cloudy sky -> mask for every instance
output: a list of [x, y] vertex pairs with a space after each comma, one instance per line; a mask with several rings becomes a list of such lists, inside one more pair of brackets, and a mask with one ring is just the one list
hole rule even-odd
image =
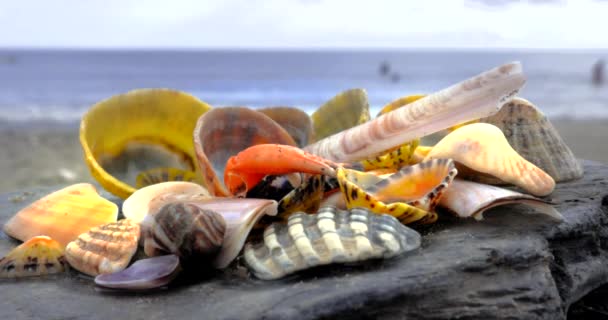
[[397, 0], [158, 0], [0, 0], [0, 47], [148, 48], [422, 48], [608, 48], [608, 1], [602, 0]]

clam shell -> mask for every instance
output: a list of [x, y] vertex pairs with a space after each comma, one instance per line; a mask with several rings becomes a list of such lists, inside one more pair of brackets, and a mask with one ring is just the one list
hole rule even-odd
[[63, 246], [56, 241], [46, 236], [36, 236], [16, 247], [0, 260], [0, 278], [16, 278], [52, 274], [64, 272], [67, 268], [67, 263], [65, 260]]
[[287, 131], [294, 140], [297, 146], [301, 148], [312, 142], [313, 136], [313, 132], [312, 121], [309, 115], [305, 112], [297, 108], [289, 107], [270, 107], [266, 108], [256, 110], [266, 115], [276, 122]]
[[204, 177], [205, 183], [210, 193], [215, 196], [231, 196], [223, 181], [226, 163], [230, 157], [251, 146], [261, 144], [274, 143], [295, 146], [293, 138], [278, 124], [262, 113], [243, 107], [225, 107], [211, 110], [199, 118], [194, 129], [194, 145], [196, 153], [198, 166]]
[[521, 65], [516, 62], [498, 67], [411, 103], [407, 108], [400, 108], [358, 126], [345, 130], [306, 147], [307, 151], [327, 159], [340, 162], [346, 162], [355, 161], [375, 156], [385, 151], [421, 137], [453, 126], [471, 120], [486, 117], [498, 111], [501, 105], [513, 98], [525, 81]]
[[211, 197], [207, 189], [195, 183], [176, 181], [160, 183], [145, 187], [136, 191], [123, 202], [122, 209], [123, 215], [127, 218], [137, 223], [141, 223], [145, 217], [149, 214], [157, 212], [161, 207], [169, 203], [194, 197]]
[[494, 207], [510, 204], [523, 204], [531, 207], [535, 209], [539, 212], [558, 220], [564, 220], [561, 215], [551, 204], [551, 202], [528, 195], [506, 189], [459, 179], [455, 179], [451, 187], [447, 189], [441, 198], [439, 205], [447, 209], [451, 212], [459, 217], [464, 218], [472, 217], [478, 220], [482, 220], [484, 211]]
[[160, 167], [174, 168], [196, 172], [196, 176], [202, 176], [195, 164], [196, 160], [192, 138], [192, 132], [198, 118], [211, 107], [207, 104], [186, 93], [165, 89], [140, 89], [111, 97], [96, 104], [83, 116], [80, 127], [80, 141], [85, 154], [85, 160], [94, 178], [108, 191], [124, 199], [135, 191], [135, 179], [140, 172]]
[[84, 183], [69, 186], [52, 193], [36, 201], [27, 207], [21, 210], [6, 223], [3, 228], [5, 233], [24, 242], [38, 235], [47, 235], [64, 246], [84, 232], [93, 227], [116, 221], [118, 213], [118, 207], [114, 203], [103, 198], [99, 195], [93, 185]]
[[387, 177], [381, 177], [373, 174], [344, 169], [338, 170], [338, 180], [348, 208], [364, 207], [378, 214], [386, 213], [395, 217], [405, 224], [417, 221], [424, 223], [431, 223], [438, 219], [434, 209], [443, 193], [449, 186], [457, 173], [452, 159], [436, 159], [411, 166], [404, 167], [396, 173], [392, 174]]
[[489, 123], [494, 125], [503, 131], [507, 140], [514, 150], [524, 158], [540, 168], [548, 174], [557, 182], [581, 178], [583, 174], [583, 168], [554, 127], [544, 114], [530, 102], [521, 98], [516, 98], [504, 105], [499, 112], [490, 117], [480, 119], [480, 122]]
[[363, 89], [352, 89], [343, 92], [337, 95], [316, 110], [311, 116], [313, 124], [315, 140], [320, 140], [334, 134], [353, 127], [366, 122], [370, 120], [369, 105], [366, 91]]
[[140, 228], [138, 224], [128, 219], [124, 219], [116, 222], [93, 228], [89, 231], [80, 235], [76, 240], [69, 243], [66, 248], [65, 255], [67, 260], [72, 267], [82, 272], [92, 276], [114, 273], [123, 270], [129, 263], [136, 251], [140, 235]]
[[483, 123], [474, 123], [459, 128], [447, 135], [436, 145], [432, 149], [424, 160], [440, 158], [451, 158], [458, 163], [472, 170], [459, 169], [461, 176], [475, 179], [480, 173], [489, 175], [522, 188], [534, 195], [543, 196], [550, 194], [555, 186], [554, 180], [545, 172], [519, 155], [509, 144], [501, 130], [491, 124]]
[[142, 290], [148, 290], [164, 286], [168, 284], [178, 275], [181, 270], [180, 263], [180, 259], [174, 255], [167, 255], [157, 257], [149, 258], [136, 261], [132, 265], [125, 269], [116, 273], [99, 275], [95, 277], [95, 283], [99, 286], [116, 289], [133, 290], [137, 291]]
[[185, 170], [174, 168], [156, 168], [150, 170], [144, 171], [138, 174], [136, 178], [136, 188], [139, 189], [155, 184], [161, 183], [169, 181], [178, 181], [195, 182], [199, 180], [194, 171]]
[[256, 277], [267, 280], [280, 278], [297, 271], [321, 265], [362, 261], [370, 259], [383, 258], [390, 258], [418, 248], [421, 241], [420, 235], [415, 231], [401, 224], [394, 218], [388, 215], [377, 215], [367, 210], [359, 208], [348, 211], [344, 211], [329, 207], [320, 208], [319, 213], [312, 215], [298, 213], [291, 215], [287, 223], [273, 224], [264, 231], [264, 241], [259, 243], [249, 243], [245, 246], [244, 255], [246, 264]]

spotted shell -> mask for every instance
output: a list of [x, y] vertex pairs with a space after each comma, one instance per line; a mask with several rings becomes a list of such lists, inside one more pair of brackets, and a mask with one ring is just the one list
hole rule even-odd
[[140, 235], [140, 225], [128, 219], [124, 219], [116, 222], [93, 228], [88, 232], [81, 234], [76, 240], [71, 242], [67, 245], [65, 254], [67, 260], [72, 267], [82, 272], [92, 276], [96, 276], [100, 274], [108, 274], [123, 270], [129, 263], [136, 251]]
[[312, 215], [301, 213], [292, 214], [286, 223], [276, 223], [265, 229], [263, 242], [255, 243], [247, 243], [244, 250], [244, 256], [246, 264], [256, 277], [267, 280], [280, 278], [300, 270], [333, 263], [343, 263], [361, 261], [378, 258], [390, 258], [418, 248], [421, 240], [417, 232], [403, 225], [390, 215], [377, 215], [367, 210], [359, 208], [348, 211], [339, 210], [332, 207], [322, 207], [317, 214]]
[[33, 276], [38, 276], [63, 272], [68, 266], [65, 260], [63, 247], [56, 241], [47, 236], [36, 236], [16, 247], [0, 260], [0, 278], [17, 278]]

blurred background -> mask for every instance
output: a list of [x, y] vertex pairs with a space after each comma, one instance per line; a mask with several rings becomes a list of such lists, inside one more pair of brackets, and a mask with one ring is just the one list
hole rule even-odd
[[410, 1], [394, 0], [355, 1], [351, 0], [214, 0], [158, 1], [112, 0], [0, 1], [0, 172], [0, 192], [65, 182], [91, 181], [78, 140], [78, 122], [85, 111], [98, 101], [137, 88], [165, 87], [185, 91], [214, 106], [240, 105], [254, 107], [285, 105], [298, 107], [311, 112], [339, 92], [351, 88], [365, 88], [368, 93], [373, 115], [386, 103], [408, 94], [431, 93], [498, 65], [515, 60], [522, 62], [528, 81], [520, 95], [535, 103], [548, 116], [578, 157], [608, 163], [608, 149], [604, 140], [608, 135], [608, 88], [603, 60], [608, 58], [608, 1], [592, 0], [521, 0]]

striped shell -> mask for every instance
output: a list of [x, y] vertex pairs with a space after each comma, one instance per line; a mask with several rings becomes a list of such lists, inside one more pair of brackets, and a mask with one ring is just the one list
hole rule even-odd
[[359, 208], [348, 211], [339, 210], [332, 207], [324, 207], [319, 210], [317, 214], [312, 215], [297, 213], [290, 216], [287, 223], [273, 224], [264, 231], [264, 241], [259, 243], [246, 243], [244, 254], [246, 264], [256, 277], [267, 280], [280, 278], [297, 271], [321, 265], [361, 261], [378, 258], [390, 258], [419, 247], [421, 239], [417, 232], [403, 225], [393, 217], [386, 215], [377, 215], [367, 210]]
[[72, 267], [84, 273], [94, 276], [101, 274], [109, 274], [123, 270], [129, 263], [136, 251], [140, 235], [140, 228], [138, 224], [128, 219], [124, 219], [116, 222], [93, 228], [88, 232], [81, 234], [76, 240], [71, 242], [67, 245], [65, 254], [67, 260]]
[[63, 272], [68, 268], [67, 263], [65, 260], [63, 247], [56, 241], [47, 236], [36, 236], [16, 247], [0, 260], [0, 278], [17, 278], [33, 276], [38, 276]]

